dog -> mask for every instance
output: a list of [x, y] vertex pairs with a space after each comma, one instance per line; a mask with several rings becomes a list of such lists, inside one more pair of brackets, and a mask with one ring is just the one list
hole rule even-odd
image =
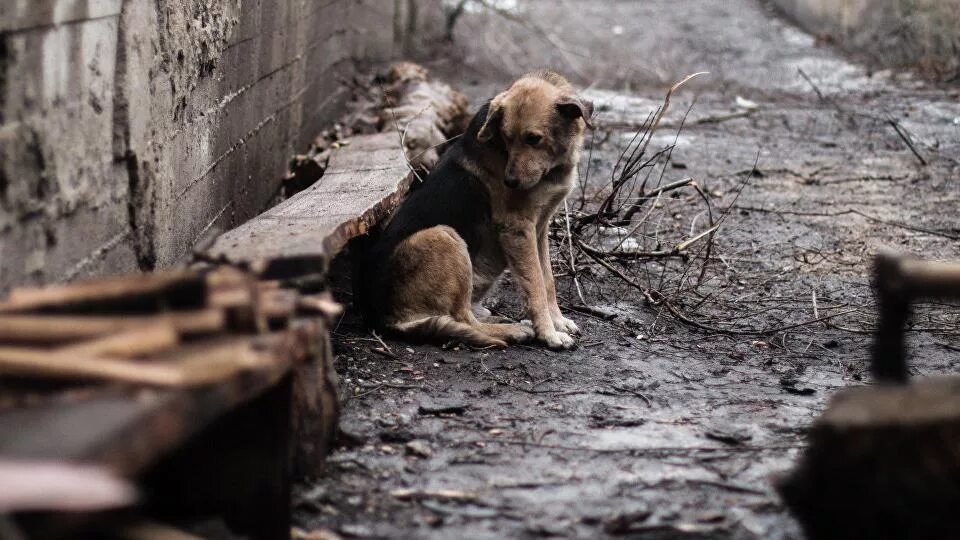
[[[573, 187], [585, 130], [592, 127], [593, 103], [578, 96], [568, 81], [557, 73], [545, 71], [525, 75], [484, 105], [472, 119], [465, 133], [446, 150], [436, 168], [405, 198], [376, 240], [372, 238], [361, 263], [362, 305], [367, 324], [410, 338], [428, 340], [456, 340], [474, 347], [500, 347], [536, 339], [553, 350], [573, 349], [579, 328], [559, 310], [551, 264], [548, 230], [553, 216]], [[524, 295], [527, 314], [532, 324], [502, 322], [479, 303], [508, 267]]]

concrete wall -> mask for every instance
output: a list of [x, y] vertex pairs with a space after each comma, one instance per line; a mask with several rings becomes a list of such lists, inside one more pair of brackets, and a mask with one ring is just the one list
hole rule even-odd
[[918, 68], [928, 74], [949, 80], [960, 77], [960, 0], [772, 0], [784, 12], [813, 33], [832, 37], [842, 46], [864, 55], [879, 66]]
[[15, 284], [66, 281], [80, 276], [168, 267], [187, 260], [197, 244], [261, 212], [275, 194], [289, 157], [306, 146], [323, 125], [339, 115], [347, 93], [342, 83], [350, 78], [356, 61], [386, 59], [394, 54], [394, 10], [402, 3], [387, 0], [0, 0], [0, 293]]

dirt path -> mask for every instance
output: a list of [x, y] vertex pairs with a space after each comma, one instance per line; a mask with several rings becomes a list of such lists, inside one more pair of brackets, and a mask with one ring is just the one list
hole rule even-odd
[[[710, 327], [746, 329], [794, 328], [755, 336], [710, 332], [682, 323], [601, 270], [583, 276], [588, 302], [619, 313], [611, 322], [574, 312], [585, 333], [578, 351], [559, 354], [531, 347], [494, 351], [447, 350], [388, 341], [389, 353], [348, 314], [337, 329], [337, 356], [345, 397], [343, 428], [362, 440], [333, 454], [327, 478], [301, 487], [295, 519], [304, 529], [326, 528], [346, 536], [411, 538], [596, 537], [626, 533], [647, 537], [798, 537], [799, 530], [773, 492], [772, 478], [790, 467], [803, 445], [803, 432], [839, 387], [868, 383], [869, 334], [874, 310], [868, 282], [870, 256], [884, 245], [934, 258], [960, 258], [960, 166], [960, 108], [956, 90], [928, 88], [906, 76], [883, 73], [872, 76], [749, 0], [657, 0], [644, 3], [531, 1], [526, 13], [551, 35], [552, 44], [527, 28], [476, 13], [461, 23], [459, 39], [484, 27], [476, 46], [462, 46], [456, 61], [438, 60], [433, 68], [456, 85], [466, 80], [473, 98], [482, 99], [519, 71], [550, 64], [583, 77], [600, 112], [590, 167], [590, 191], [602, 190], [622, 148], [661, 98], [667, 82], [694, 71], [709, 70], [713, 76], [677, 97], [664, 124], [676, 127], [694, 97], [698, 98], [681, 133], [665, 128], [652, 144], [678, 144], [662, 182], [693, 175], [703, 183], [718, 212], [727, 211], [703, 287], [676, 300], [690, 317]], [[956, 307], [930, 305], [918, 310], [912, 335], [914, 372], [923, 375], [957, 371], [960, 324]], [[684, 196], [664, 201], [660, 219], [664, 230], [693, 230], [699, 209]], [[499, 312], [519, 317], [516, 293], [508, 283], [490, 303]], [[644, 280], [683, 280], [684, 263], [652, 265]], [[889, 117], [914, 134], [925, 167], [887, 122]], [[487, 42], [524, 53], [505, 59], [490, 54]], [[572, 306], [576, 296], [566, 278], [561, 304]], [[836, 317], [813, 324], [815, 294], [818, 315]]]

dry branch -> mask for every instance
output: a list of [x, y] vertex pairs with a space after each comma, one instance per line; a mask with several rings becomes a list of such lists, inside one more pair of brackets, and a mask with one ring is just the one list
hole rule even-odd
[[[613, 172], [608, 190], [604, 191], [595, 211], [582, 211], [575, 215], [565, 214], [565, 226], [554, 231], [569, 247], [569, 261], [561, 261], [569, 265], [582, 305], [589, 305], [581, 287], [582, 256], [586, 256], [585, 267], [596, 264], [631, 287], [635, 288], [652, 304], [664, 303], [679, 320], [684, 314], [667, 300], [668, 296], [657, 286], [640, 284], [636, 273], [644, 267], [636, 265], [640, 261], [658, 261], [664, 271], [671, 260], [677, 260], [689, 267], [704, 254], [697, 284], [702, 282], [712, 253], [714, 237], [721, 224], [715, 220], [711, 199], [692, 177], [662, 183], [664, 169], [656, 170], [670, 161], [674, 146], [670, 145], [648, 155], [649, 146], [653, 136], [668, 111], [672, 94], [702, 72], [684, 78], [669, 89], [661, 106], [651, 114], [622, 150]], [[685, 190], [690, 194], [684, 202], [702, 207], [689, 226], [689, 235], [672, 238], [662, 237], [661, 224], [665, 217], [673, 222], [674, 216], [669, 214], [668, 206], [678, 200], [675, 196]], [[581, 211], [586, 207], [588, 181], [580, 185]], [[700, 216], [705, 216], [708, 224], [702, 229], [696, 226]], [[661, 246], [668, 241], [674, 246], [666, 249]], [[698, 250], [691, 250], [696, 244], [705, 244]], [[657, 181], [655, 186], [647, 187], [652, 179]], [[652, 250], [643, 244], [654, 242]], [[681, 281], [688, 274], [685, 270], [681, 275]]]

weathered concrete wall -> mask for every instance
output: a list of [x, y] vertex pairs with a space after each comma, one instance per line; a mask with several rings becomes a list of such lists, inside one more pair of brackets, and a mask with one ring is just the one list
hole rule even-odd
[[394, 0], [4, 0], [0, 0], [0, 292], [15, 284], [64, 281], [81, 276], [170, 266], [188, 259], [196, 245], [260, 212], [274, 196], [290, 155], [307, 144], [323, 125], [338, 116], [347, 92], [343, 85], [357, 61], [384, 59], [394, 54]]
[[915, 67], [941, 78], [950, 79], [960, 76], [960, 0], [772, 0], [784, 12], [813, 33], [832, 37], [842, 46], [864, 54], [878, 65], [886, 67]]

